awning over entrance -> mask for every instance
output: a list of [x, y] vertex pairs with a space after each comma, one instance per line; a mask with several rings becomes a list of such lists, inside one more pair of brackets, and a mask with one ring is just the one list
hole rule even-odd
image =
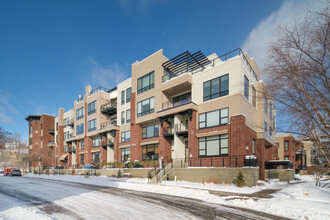
[[63, 154], [60, 158], [59, 160], [61, 161], [65, 161], [65, 160], [68, 155], [69, 154]]

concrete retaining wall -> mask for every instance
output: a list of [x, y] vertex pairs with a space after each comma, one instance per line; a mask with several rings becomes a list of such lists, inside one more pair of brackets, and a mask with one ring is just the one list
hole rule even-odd
[[294, 179], [294, 170], [292, 169], [273, 169], [269, 170], [265, 170], [265, 179], [268, 179], [268, 173], [270, 172], [277, 173], [278, 175], [278, 179], [281, 181], [289, 181]]
[[170, 179], [174, 179], [176, 175], [177, 180], [195, 182], [211, 182], [220, 184], [225, 183], [229, 184], [234, 182], [237, 177], [238, 172], [241, 171], [244, 177], [246, 186], [252, 186], [256, 185], [259, 178], [259, 168], [242, 167], [244, 168], [175, 168], [171, 169], [170, 174]]

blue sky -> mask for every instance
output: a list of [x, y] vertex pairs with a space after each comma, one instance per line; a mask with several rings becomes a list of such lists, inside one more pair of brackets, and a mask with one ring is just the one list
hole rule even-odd
[[247, 51], [251, 57], [255, 57], [261, 68], [265, 54], [266, 41], [270, 40], [277, 25], [292, 20], [293, 15], [302, 13], [305, 8], [311, 5], [310, 1], [251, 0], [211, 1], [194, 0], [174, 1], [161, 1], [151, 0], [135, 1], [131, 0], [113, 1], [60, 0], [20, 1], [0, 1], [0, 126], [9, 131], [21, 134], [24, 139], [28, 137], [28, 127], [24, 117], [30, 114], [49, 114], [56, 115], [58, 108], [62, 107], [68, 110], [73, 108], [73, 102], [79, 94], [83, 94], [85, 85], [90, 84], [94, 88], [100, 85], [109, 88], [130, 76], [131, 64], [137, 60], [141, 60], [160, 49], [164, 49], [164, 55], [170, 58], [187, 50], [194, 51], [201, 50], [208, 55], [215, 52], [219, 55], [240, 47]]

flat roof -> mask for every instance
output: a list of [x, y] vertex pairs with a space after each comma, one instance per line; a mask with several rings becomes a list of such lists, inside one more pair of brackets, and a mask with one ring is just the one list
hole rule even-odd
[[37, 121], [35, 120], [39, 121], [41, 117], [41, 115], [29, 115], [24, 119], [29, 122], [33, 121]]

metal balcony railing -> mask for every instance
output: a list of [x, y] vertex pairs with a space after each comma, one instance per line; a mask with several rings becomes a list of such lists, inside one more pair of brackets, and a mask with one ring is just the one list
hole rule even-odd
[[172, 127], [163, 127], [163, 135], [165, 136], [169, 136], [173, 135], [173, 131]]
[[184, 133], [188, 132], [188, 125], [185, 125], [181, 123], [177, 123], [176, 125], [175, 123], [175, 131], [177, 134]]
[[113, 120], [108, 120], [100, 124], [100, 129], [101, 129], [115, 125], [117, 125], [117, 120], [115, 119]]
[[108, 93], [109, 93], [109, 89], [108, 89], [104, 87], [100, 86], [96, 88], [89, 93], [88, 96], [90, 96], [97, 93], [102, 91]]
[[171, 101], [163, 102], [162, 105], [162, 110], [163, 110], [176, 107], [181, 106], [186, 104], [191, 103], [191, 97], [188, 97], [188, 98], [175, 102], [169, 102]]
[[113, 101], [111, 101], [101, 106], [101, 112], [104, 113], [111, 115], [113, 115], [117, 113], [117, 101], [115, 100]]
[[69, 120], [65, 120], [64, 125], [65, 126], [69, 126], [73, 127], [74, 125], [74, 119], [73, 118]]
[[66, 140], [71, 139], [75, 137], [74, 134], [75, 133], [69, 133], [68, 135], [64, 135], [64, 140]]

